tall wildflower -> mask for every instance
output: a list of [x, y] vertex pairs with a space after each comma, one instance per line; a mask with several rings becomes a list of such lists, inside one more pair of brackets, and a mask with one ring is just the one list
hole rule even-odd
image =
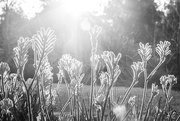
[[165, 61], [167, 54], [168, 56], [171, 52], [171, 50], [169, 50], [169, 45], [170, 47], [171, 43], [167, 41], [162, 42], [161, 40], [159, 44], [157, 44], [156, 51], [158, 53], [160, 57], [160, 61], [163, 63]]
[[146, 98], [147, 86], [148, 82], [153, 75], [154, 75], [157, 70], [164, 62], [167, 56], [168, 55], [172, 52], [169, 50], [170, 42], [166, 41], [162, 42], [161, 40], [159, 44], [157, 44], [156, 51], [158, 54], [160, 58], [160, 60], [158, 64], [149, 75], [147, 75], [147, 71], [146, 66], [147, 66], [147, 62], [151, 57], [152, 51], [151, 47], [148, 43], [144, 45], [144, 44], [141, 43], [139, 44], [140, 48], [138, 51], [139, 55], [140, 54], [142, 61], [144, 64], [144, 81], [145, 79], [144, 84], [144, 88], [142, 101], [140, 114], [139, 116], [139, 120], [143, 119], [142, 118], [142, 114], [144, 106], [144, 101]]
[[95, 101], [94, 99], [95, 105], [95, 106], [99, 108], [100, 109], [102, 109], [102, 104], [103, 104], [105, 100], [105, 96], [107, 92], [108, 86], [110, 85], [109, 80], [109, 76], [107, 72], [102, 72], [100, 75], [100, 84], [101, 84], [99, 89], [98, 90], [96, 95], [95, 96]]
[[27, 56], [28, 50], [31, 46], [31, 41], [32, 43], [31, 39], [27, 38], [20, 37], [18, 41], [18, 43], [17, 47], [16, 47], [13, 49], [15, 53], [15, 57], [13, 59], [16, 66], [18, 70], [18, 71], [22, 71], [18, 73], [22, 74], [20, 75], [24, 75], [21, 73], [23, 73], [26, 62], [27, 64], [28, 58], [28, 54]]
[[105, 50], [101, 56], [103, 59], [106, 65], [107, 69], [107, 73], [109, 77], [108, 80], [108, 85], [109, 83], [106, 95], [105, 101], [102, 112], [101, 121], [103, 121], [103, 117], [105, 112], [105, 109], [109, 94], [110, 94], [111, 103], [115, 104], [113, 97], [113, 90], [112, 90], [114, 85], [118, 78], [121, 72], [120, 68], [118, 64], [119, 61], [121, 57], [121, 53], [119, 53], [116, 57], [115, 54], [112, 52], [106, 51]]
[[32, 113], [30, 100], [29, 91], [26, 85], [24, 78], [24, 69], [26, 64], [28, 60], [28, 54], [27, 56], [28, 50], [31, 47], [32, 41], [31, 39], [27, 38], [20, 37], [18, 41], [18, 43], [17, 47], [16, 47], [13, 49], [15, 53], [15, 57], [13, 59], [17, 69], [17, 77], [20, 78], [20, 81], [23, 85], [22, 90], [24, 86], [25, 90], [26, 96], [27, 97], [28, 113], [29, 117], [28, 115], [28, 120], [31, 120], [32, 118]]
[[158, 95], [159, 94], [158, 85], [152, 84], [151, 95], [154, 97]]
[[9, 75], [10, 68], [8, 64], [4, 62], [1, 62], [0, 65], [0, 70], [1, 84], [1, 92], [3, 93], [3, 97], [5, 97], [5, 91], [4, 84], [7, 80]]
[[90, 36], [91, 46], [92, 47], [91, 52], [92, 55], [90, 61], [91, 59], [91, 85], [90, 96], [91, 94], [90, 99], [90, 106], [89, 104], [90, 112], [89, 111], [90, 121], [92, 117], [91, 112], [92, 114], [92, 108], [94, 93], [94, 86], [96, 79], [96, 71], [98, 63], [98, 57], [96, 55], [97, 50], [98, 46], [98, 39], [97, 39], [102, 29], [101, 27], [95, 26], [94, 28], [90, 28], [89, 32]]
[[117, 80], [118, 76], [120, 75], [121, 71], [119, 67], [118, 63], [121, 57], [121, 53], [119, 53], [116, 57], [115, 54], [112, 52], [106, 51], [105, 50], [101, 56], [105, 62], [107, 69], [108, 74], [111, 76], [110, 80], [110, 84], [113, 78], [113, 80], [112, 84], [114, 84]]
[[29, 87], [29, 90], [37, 77], [42, 66], [45, 62], [50, 52], [52, 52], [55, 44], [56, 38], [55, 34], [54, 36], [54, 31], [49, 28], [47, 29], [41, 28], [40, 31], [37, 32], [33, 37], [32, 48], [34, 52], [34, 62], [35, 72], [32, 83], [31, 84]]
[[167, 75], [169, 76], [163, 75], [165, 76], [161, 76], [160, 81], [161, 87], [162, 85], [163, 92], [165, 96], [166, 100], [166, 104], [168, 104], [171, 100], [172, 99], [171, 94], [171, 90], [173, 85], [177, 83], [177, 78], [173, 75]]
[[158, 85], [155, 85], [153, 82], [151, 90], [151, 96], [147, 106], [146, 115], [145, 113], [144, 121], [148, 120], [149, 118], [149, 116], [151, 112], [150, 113], [151, 109], [151, 106], [153, 101], [155, 97], [159, 94]]
[[133, 61], [133, 65], [131, 65], [131, 67], [133, 71], [133, 81], [137, 81], [138, 78], [143, 71], [144, 69], [144, 63], [142, 62], [136, 62], [138, 63], [134, 62]]
[[12, 91], [17, 89], [19, 85], [17, 83], [17, 74], [13, 73], [11, 73], [8, 77], [6, 82], [5, 83], [4, 87], [5, 85], [5, 92]]
[[[74, 58], [73, 59], [70, 55], [66, 54], [67, 55], [63, 55], [61, 59], [60, 59], [58, 63], [60, 65], [58, 66], [59, 70], [58, 76], [60, 77], [62, 76], [66, 81], [67, 85], [70, 90], [70, 91], [74, 93], [75, 92], [76, 94], [78, 90], [82, 87], [82, 83], [81, 83], [84, 76], [84, 74], [82, 72], [82, 66], [83, 68], [82, 62], [79, 61]], [[68, 78], [70, 79], [69, 82], [70, 80], [69, 84], [66, 79]], [[65, 75], [65, 70], [68, 74], [69, 75]], [[67, 77], [68, 76], [70, 77]]]
[[[145, 45], [140, 42], [139, 45], [140, 49], [138, 49], [138, 52], [143, 62], [147, 62], [152, 56], [152, 49], [151, 45], [148, 44], [150, 43], [146, 43]], [[144, 66], [146, 66], [145, 64]]]
[[4, 98], [4, 99], [0, 101], [1, 113], [4, 114], [5, 113], [6, 114], [10, 112], [10, 110], [9, 109], [13, 107], [13, 103], [11, 99], [7, 98]]
[[142, 114], [144, 106], [144, 100], [146, 99], [147, 85], [147, 71], [146, 66], [147, 68], [147, 62], [152, 56], [152, 49], [151, 45], [148, 44], [150, 43], [146, 43], [145, 45], [140, 42], [139, 45], [140, 49], [139, 47], [138, 52], [141, 58], [142, 62], [144, 65], [144, 71], [143, 69], [144, 75], [144, 86], [143, 95], [141, 107], [139, 118], [140, 121], [142, 117]]
[[51, 84], [52, 79], [53, 81], [53, 76], [52, 69], [53, 69], [50, 64], [47, 57], [42, 61], [42, 64], [40, 68], [39, 74], [38, 75], [41, 79], [40, 78], [40, 83], [43, 87], [44, 89], [48, 88]]
[[144, 70], [144, 62], [133, 62], [133, 64], [131, 66], [133, 73], [133, 80], [130, 86], [126, 92], [121, 102], [122, 105], [128, 96], [132, 88], [138, 83], [138, 79], [140, 75]]
[[132, 106], [136, 105], [135, 104], [136, 98], [136, 96], [133, 96], [129, 98], [128, 103]]
[[4, 77], [2, 76], [6, 77], [8, 74], [10, 70], [10, 68], [8, 64], [4, 62], [1, 62], [0, 65], [0, 76]]
[[91, 42], [92, 50], [96, 52], [97, 51], [98, 43], [98, 39], [97, 39], [99, 35], [102, 30], [102, 28], [97, 26], [95, 26], [95, 27], [90, 29], [89, 33], [91, 38], [90, 37]]
[[131, 106], [131, 109], [129, 110], [132, 110], [132, 120], [137, 121], [138, 121], [137, 116], [136, 102], [136, 96], [133, 96], [129, 98], [128, 102]]

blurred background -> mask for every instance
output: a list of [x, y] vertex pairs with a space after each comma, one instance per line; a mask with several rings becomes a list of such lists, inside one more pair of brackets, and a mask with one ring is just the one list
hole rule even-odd
[[[159, 79], [162, 75], [173, 74], [178, 78], [178, 83], [173, 88], [180, 90], [180, 11], [180, 0], [0, 0], [0, 60], [8, 63], [11, 68], [11, 72], [17, 72], [13, 60], [14, 54], [13, 49], [17, 44], [17, 40], [22, 36], [31, 38], [34, 33], [42, 27], [46, 28], [50, 28], [54, 30], [57, 37], [57, 39], [54, 50], [49, 56], [50, 62], [53, 67], [54, 77], [54, 83], [58, 82], [56, 74], [58, 72], [57, 63], [63, 54], [70, 54], [75, 58], [83, 62], [85, 75], [83, 82], [86, 84], [90, 84], [90, 69], [91, 71], [90, 62], [91, 50], [90, 37], [88, 31], [90, 27], [97, 25], [102, 27], [102, 31], [99, 37], [98, 54], [100, 54], [105, 50], [114, 52], [115, 54], [122, 53], [122, 57], [119, 63], [122, 72], [116, 84], [118, 86], [128, 86], [131, 84], [133, 75], [130, 65], [135, 61], [140, 61], [140, 57], [137, 52], [139, 42], [151, 44], [153, 49], [153, 57], [148, 63], [148, 73], [150, 73], [157, 64], [159, 58], [155, 51], [156, 44], [160, 41], [166, 40], [171, 42], [171, 46], [170, 48], [172, 52], [168, 57], [163, 65], [159, 69], [158, 71], [150, 81], [149, 86], [153, 83], [159, 84]], [[29, 60], [26, 66], [25, 73], [25, 79], [32, 77], [34, 73], [33, 60], [33, 52], [30, 48], [29, 53]], [[99, 72], [104, 71], [104, 63], [100, 61]], [[141, 78], [137, 86], [139, 87], [143, 87], [143, 81]]]

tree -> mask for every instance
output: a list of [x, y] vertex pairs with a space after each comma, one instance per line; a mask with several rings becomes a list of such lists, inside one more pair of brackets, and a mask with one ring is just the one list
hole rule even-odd
[[[37, 8], [43, 5], [43, 4], [44, 3], [39, 0], [33, 0], [35, 3], [33, 6], [32, 1], [28, 2], [28, 0], [23, 1], [19, 0], [1, 0], [0, 3], [0, 25], [0, 31], [1, 45], [0, 45], [3, 51], [1, 56], [3, 57], [1, 61], [4, 61], [9, 63], [12, 59], [12, 55], [13, 50], [12, 49], [14, 45], [15, 47], [16, 42], [20, 36], [22, 36], [28, 33], [23, 27], [25, 24], [27, 22], [39, 12], [43, 11], [38, 9]], [[30, 10], [31, 12], [31, 13], [29, 12]]]

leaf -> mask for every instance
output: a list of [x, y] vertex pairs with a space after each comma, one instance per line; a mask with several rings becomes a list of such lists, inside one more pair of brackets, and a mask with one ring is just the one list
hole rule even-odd
[[18, 41], [17, 40], [18, 44], [17, 47], [16, 47], [13, 49], [15, 53], [15, 57], [13, 59], [16, 66], [18, 68], [21, 66], [23, 69], [28, 60], [28, 54], [27, 56], [28, 50], [31, 46], [31, 40], [28, 38], [26, 38], [20, 37]]
[[41, 28], [40, 31], [36, 32], [38, 33], [34, 35], [33, 38], [34, 41], [33, 46], [34, 51], [38, 52], [37, 53], [37, 60], [39, 60], [45, 58], [47, 56], [48, 56], [49, 53], [53, 51], [54, 45], [55, 45], [56, 37], [54, 34], [54, 31], [49, 28], [46, 30], [43, 28]]

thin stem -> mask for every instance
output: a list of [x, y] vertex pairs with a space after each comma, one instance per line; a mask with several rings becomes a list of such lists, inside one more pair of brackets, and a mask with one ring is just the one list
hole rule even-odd
[[144, 121], [147, 121], [149, 119], [146, 120], [147, 117], [148, 119], [149, 113], [149, 109], [154, 97], [153, 95], [152, 95], [148, 103], [147, 110], [145, 116]]
[[69, 98], [63, 107], [61, 111], [62, 112], [64, 112], [66, 108], [70, 102], [72, 98], [72, 96], [70, 97]]
[[141, 121], [144, 107], [145, 99], [146, 99], [147, 85], [147, 71], [146, 66], [147, 62], [145, 63], [144, 72], [144, 87], [142, 100], [140, 112], [139, 119]]
[[73, 102], [74, 100], [73, 104], [74, 104], [73, 108], [74, 106], [73, 110], [74, 108], [73, 113], [74, 114], [73, 117], [74, 115], [77, 121], [77, 115], [76, 108], [77, 110], [76, 106], [76, 102], [75, 89], [74, 91], [74, 95], [73, 93], [74, 98]]
[[[53, 102], [52, 89], [52, 81], [51, 79], [50, 90], [49, 88], [50, 94], [50, 111], [51, 109], [50, 114], [54, 113], [53, 112], [52, 103]], [[50, 120], [51, 120], [51, 119], [50, 118]]]
[[[41, 86], [40, 86], [39, 87], [39, 81], [37, 81], [37, 87], [38, 93], [37, 91], [38, 94], [40, 107], [40, 111], [42, 120], [44, 120], [43, 111], [42, 113], [42, 108], [44, 104], [44, 99], [42, 99], [43, 97], [42, 98], [43, 92], [43, 91], [42, 92], [41, 96], [40, 94], [40, 87], [42, 88], [41, 89], [43, 90], [43, 88], [42, 84]], [[43, 77], [41, 77], [42, 79], [43, 82]], [[43, 103], [42, 105], [40, 104]]]
[[5, 95], [4, 84], [4, 77], [2, 73], [2, 88], [3, 96], [5, 99]]
[[[45, 111], [47, 119], [50, 120], [50, 117], [46, 107], [46, 101], [45, 103], [46, 100], [44, 96], [44, 88], [43, 87], [45, 86], [39, 85], [41, 86], [42, 94], [43, 103], [44, 107], [43, 106], [44, 109], [43, 110]], [[44, 85], [44, 84], [43, 83], [43, 85]]]
[[95, 53], [93, 52], [93, 48], [92, 51], [92, 57], [91, 70], [91, 86], [90, 95], [91, 93], [90, 102], [90, 111], [89, 115], [90, 117], [90, 121], [91, 121], [92, 117], [92, 105], [93, 101], [94, 87], [94, 69], [95, 71], [94, 66], [94, 59]]
[[19, 119], [17, 115], [15, 104], [14, 100], [12, 100], [13, 102], [13, 107], [14, 113], [13, 114], [16, 121], [19, 121]]
[[[44, 48], [39, 62], [39, 63], [36, 71], [33, 78], [32, 82], [29, 87], [28, 90], [28, 92], [31, 88], [31, 87], [33, 84], [37, 76], [39, 70], [41, 66], [42, 61], [44, 57], [45, 51], [44, 53]], [[34, 57], [36, 58], [37, 55], [35, 53]], [[36, 66], [36, 63], [35, 64]]]
[[22, 81], [25, 88], [27, 100], [28, 110], [29, 117], [28, 115], [28, 121], [33, 121], [32, 118], [33, 120], [32, 115], [31, 105], [29, 92], [25, 83], [23, 79]]
[[28, 89], [29, 92], [37, 76], [38, 72], [40, 68], [42, 59], [41, 59], [37, 69], [34, 76], [32, 81]]
[[85, 104], [84, 99], [82, 101], [83, 105], [82, 109], [84, 106], [85, 113], [87, 120], [89, 119], [88, 116], [88, 112]]
[[131, 84], [127, 91], [126, 92], [120, 104], [121, 105], [122, 105], [128, 96], [131, 90], [131, 89], [139, 82], [134, 80]]
[[[71, 94], [70, 86], [69, 85], [65, 77], [64, 79], [68, 93], [68, 98], [70, 98]], [[72, 104], [73, 106], [72, 101], [71, 99], [69, 105], [69, 106], [71, 110], [70, 113], [71, 111], [71, 116], [72, 114], [73, 110], [72, 112], [73, 107]]]
[[160, 61], [158, 64], [148, 76], [146, 80], [148, 84], [149, 81], [158, 69], [161, 65], [163, 62]]
[[25, 81], [23, 77], [22, 67], [21, 69], [20, 66], [17, 70], [17, 76], [19, 76], [21, 81], [23, 84], [25, 88], [27, 100], [28, 109], [28, 113], [29, 117], [28, 115], [28, 121], [33, 121], [32, 113], [31, 106], [30, 97], [28, 89], [25, 83]]
[[77, 107], [77, 113], [78, 119], [77, 117], [78, 121], [80, 121], [80, 107], [78, 103], [79, 100], [78, 95], [77, 93], [77, 99], [76, 103]]
[[[114, 72], [112, 72], [111, 77], [112, 81], [108, 89], [106, 96], [105, 101], [102, 112], [101, 121], [103, 121], [105, 110], [108, 98], [109, 94], [114, 82], [114, 77], [113, 79], [114, 75]], [[114, 70], [114, 69], [113, 68], [113, 70]]]

